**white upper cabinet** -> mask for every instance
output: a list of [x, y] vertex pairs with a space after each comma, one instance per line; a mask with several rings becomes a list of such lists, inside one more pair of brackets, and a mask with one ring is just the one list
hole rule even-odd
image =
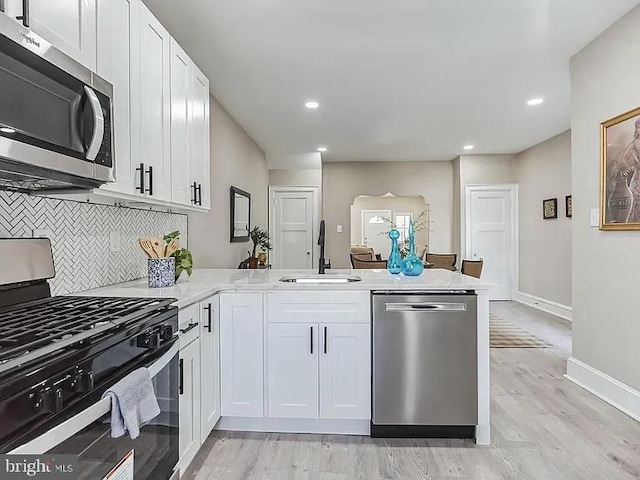
[[98, 12], [97, 73], [113, 84], [113, 98], [115, 165], [116, 182], [103, 185], [101, 189], [128, 194], [136, 194], [136, 170], [138, 158], [138, 145], [132, 145], [132, 135], [133, 125], [131, 115], [131, 107], [133, 102], [131, 86], [132, 72], [138, 69], [134, 67], [139, 64], [139, 0], [98, 0]]
[[189, 158], [191, 177], [196, 192], [195, 204], [205, 209], [210, 209], [210, 115], [209, 92], [209, 81], [199, 69], [193, 64], [193, 69], [191, 89], [191, 102], [189, 136], [190, 141]]
[[315, 324], [297, 323], [293, 324], [283, 323], [270, 323], [268, 327], [268, 399], [269, 417], [284, 418], [318, 418], [318, 349], [319, 327]]
[[[30, 0], [26, 2], [19, 0], [5, 0], [5, 13], [19, 21], [63, 52], [92, 70], [96, 71], [96, 41], [97, 37], [96, 14], [96, 0]], [[27, 6], [26, 13], [23, 6]]]
[[158, 200], [171, 201], [171, 171], [170, 130], [171, 126], [170, 111], [170, 34], [152, 14], [145, 5], [140, 4], [140, 17], [139, 68], [138, 72], [133, 72], [132, 96], [135, 100], [132, 111], [134, 127], [134, 135], [138, 134], [139, 154], [140, 162], [143, 167], [144, 188], [146, 195]]
[[195, 201], [195, 192], [191, 183], [190, 154], [190, 145], [189, 136], [192, 126], [190, 120], [190, 96], [191, 80], [193, 67], [190, 59], [174, 39], [171, 40], [171, 143], [172, 202], [189, 205]]
[[371, 411], [371, 377], [370, 326], [366, 324], [326, 324], [321, 326], [322, 343], [319, 354], [320, 400], [320, 417], [328, 419], [369, 419]]

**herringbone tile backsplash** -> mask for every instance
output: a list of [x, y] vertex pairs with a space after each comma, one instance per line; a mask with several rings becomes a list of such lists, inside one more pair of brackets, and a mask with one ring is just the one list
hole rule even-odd
[[[137, 244], [139, 236], [159, 236], [170, 231], [181, 230], [181, 244], [186, 246], [188, 224], [186, 215], [90, 204], [31, 196], [9, 192], [0, 192], [0, 235], [15, 237], [32, 237], [34, 229], [50, 231], [57, 277], [51, 283], [53, 294], [60, 295], [145, 277], [147, 273], [146, 257]], [[110, 252], [110, 237], [114, 231], [118, 239], [119, 252]]]

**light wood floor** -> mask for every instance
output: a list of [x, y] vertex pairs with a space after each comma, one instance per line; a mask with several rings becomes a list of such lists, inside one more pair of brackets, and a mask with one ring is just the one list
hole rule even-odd
[[640, 424], [563, 378], [567, 358], [571, 351], [570, 325], [523, 306], [511, 303], [492, 304], [491, 311], [553, 344], [552, 349], [491, 349], [492, 371], [492, 446], [476, 447], [472, 442], [444, 440], [390, 440], [348, 436], [214, 432], [200, 451], [193, 465], [183, 478], [200, 480], [279, 479], [295, 480], [458, 479], [619, 480], [640, 479]]

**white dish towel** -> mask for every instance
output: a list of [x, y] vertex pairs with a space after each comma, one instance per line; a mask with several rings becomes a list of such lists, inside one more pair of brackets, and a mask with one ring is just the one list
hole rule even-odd
[[135, 440], [139, 435], [141, 426], [150, 421], [160, 414], [160, 409], [154, 392], [150, 374], [148, 368], [139, 368], [112, 386], [103, 394], [102, 398], [109, 397], [111, 401], [111, 438], [118, 438], [122, 436], [128, 431], [131, 438]]

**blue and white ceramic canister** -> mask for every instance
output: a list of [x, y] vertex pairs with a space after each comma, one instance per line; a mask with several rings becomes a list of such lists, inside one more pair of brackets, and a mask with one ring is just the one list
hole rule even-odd
[[175, 283], [175, 257], [170, 257], [168, 258], [152, 258], [148, 259], [148, 282], [150, 288], [161, 288], [173, 286]]

